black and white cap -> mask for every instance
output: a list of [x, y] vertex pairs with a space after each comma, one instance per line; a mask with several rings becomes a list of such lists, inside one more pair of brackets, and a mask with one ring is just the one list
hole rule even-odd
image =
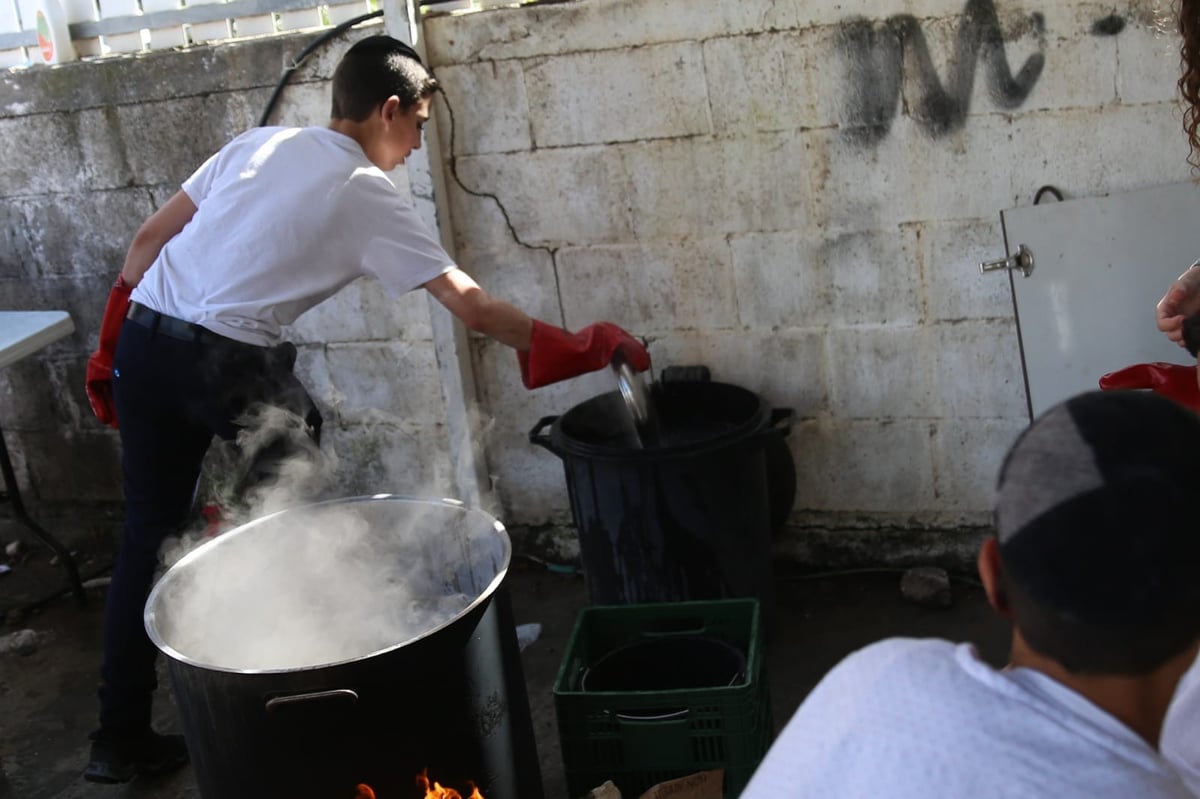
[[1000, 471], [994, 521], [1005, 572], [1039, 604], [1071, 620], [1092, 624], [1136, 624], [1181, 612], [1200, 612], [1200, 416], [1170, 400], [1148, 391], [1083, 393], [1046, 411], [1020, 436], [1010, 450]]

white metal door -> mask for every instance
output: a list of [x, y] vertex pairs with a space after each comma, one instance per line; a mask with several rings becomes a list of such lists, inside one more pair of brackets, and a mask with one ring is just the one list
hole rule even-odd
[[[1155, 325], [1154, 307], [1172, 281], [1200, 255], [1200, 187], [1193, 181], [1107, 196], [1038, 204], [1001, 212], [1008, 263], [1015, 265], [1022, 245], [1033, 261], [1026, 277], [1019, 268], [1009, 268], [1030, 414], [1032, 418], [1056, 403], [1082, 391], [1096, 389], [1099, 376], [1134, 363], [1158, 361], [1191, 363], [1186, 351], [1168, 341]], [[982, 279], [1000, 278], [986, 273]]]

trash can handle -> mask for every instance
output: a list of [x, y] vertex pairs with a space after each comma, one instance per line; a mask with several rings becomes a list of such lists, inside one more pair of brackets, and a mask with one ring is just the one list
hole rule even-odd
[[528, 435], [530, 443], [540, 446], [552, 452], [554, 452], [549, 435], [543, 434], [541, 431], [558, 420], [559, 415], [549, 415], [541, 418], [530, 431]]
[[763, 430], [763, 435], [770, 435], [782, 438], [786, 437], [790, 432], [794, 420], [795, 414], [794, 409], [790, 408], [776, 408], [771, 411], [771, 417], [769, 422]]

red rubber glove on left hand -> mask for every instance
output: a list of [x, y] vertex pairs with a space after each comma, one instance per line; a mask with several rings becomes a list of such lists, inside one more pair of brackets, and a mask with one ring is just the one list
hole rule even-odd
[[608, 365], [617, 351], [621, 351], [635, 371], [644, 371], [650, 367], [650, 356], [643, 345], [617, 325], [607, 322], [598, 322], [573, 333], [534, 319], [529, 351], [517, 351], [523, 382], [526, 388], [533, 389], [603, 368]]
[[112, 389], [113, 359], [121, 328], [127, 313], [132, 289], [119, 275], [110, 293], [101, 323], [98, 348], [89, 358], [87, 363], [85, 389], [94, 414], [103, 423], [116, 428], [118, 424]]
[[1200, 386], [1197, 381], [1197, 367], [1163, 362], [1156, 362], [1132, 365], [1117, 371], [1103, 375], [1099, 381], [1099, 386], [1102, 390], [1147, 389], [1167, 397], [1195, 411], [1200, 411]]

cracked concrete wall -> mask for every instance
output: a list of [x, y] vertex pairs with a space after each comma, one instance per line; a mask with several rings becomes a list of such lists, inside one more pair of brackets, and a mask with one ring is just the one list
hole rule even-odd
[[[62, 309], [71, 313], [76, 333], [0, 373], [0, 418], [26, 500], [38, 514], [118, 506], [121, 499], [118, 434], [93, 418], [83, 391], [85, 360], [95, 346], [105, 301], [132, 235], [142, 220], [173, 193], [188, 174], [231, 136], [257, 124], [284, 69], [314, 37], [309, 33], [223, 45], [5, 72], [0, 78], [0, 243], [0, 307], [12, 309]], [[286, 334], [300, 348], [297, 369], [324, 413], [323, 448], [338, 459], [332, 495], [375, 493], [451, 494], [443, 406], [428, 303], [421, 292], [392, 301], [373, 281], [361, 280], [305, 315]], [[328, 80], [340, 54], [356, 37], [381, 30], [377, 24], [341, 37], [315, 52], [292, 77], [272, 115], [270, 124], [325, 124], [328, 119]], [[436, 227], [429, 163], [418, 157], [393, 177], [411, 192], [427, 223]], [[218, 446], [207, 465], [208, 491], [222, 484], [226, 458]]]
[[[449, 99], [437, 115], [458, 260], [487, 287], [544, 319], [574, 328], [607, 318], [648, 339], [655, 366], [706, 363], [716, 379], [741, 385], [798, 414], [789, 440], [798, 472], [797, 505], [777, 550], [805, 560], [969, 559], [987, 522], [994, 476], [1005, 448], [1028, 421], [1008, 281], [978, 273], [978, 262], [1003, 255], [999, 211], [1032, 203], [1037, 188], [1052, 183], [1070, 197], [1096, 196], [1188, 178], [1176, 96], [1178, 44], [1154, 3], [1021, 0], [891, 0], [859, 6], [831, 0], [580, 0], [425, 20], [425, 44]], [[615, 386], [606, 372], [533, 392], [522, 390], [509, 352], [479, 338], [474, 346], [480, 403], [493, 419], [486, 450], [507, 523], [567, 526], [571, 517], [561, 463], [526, 439], [535, 421]]]

